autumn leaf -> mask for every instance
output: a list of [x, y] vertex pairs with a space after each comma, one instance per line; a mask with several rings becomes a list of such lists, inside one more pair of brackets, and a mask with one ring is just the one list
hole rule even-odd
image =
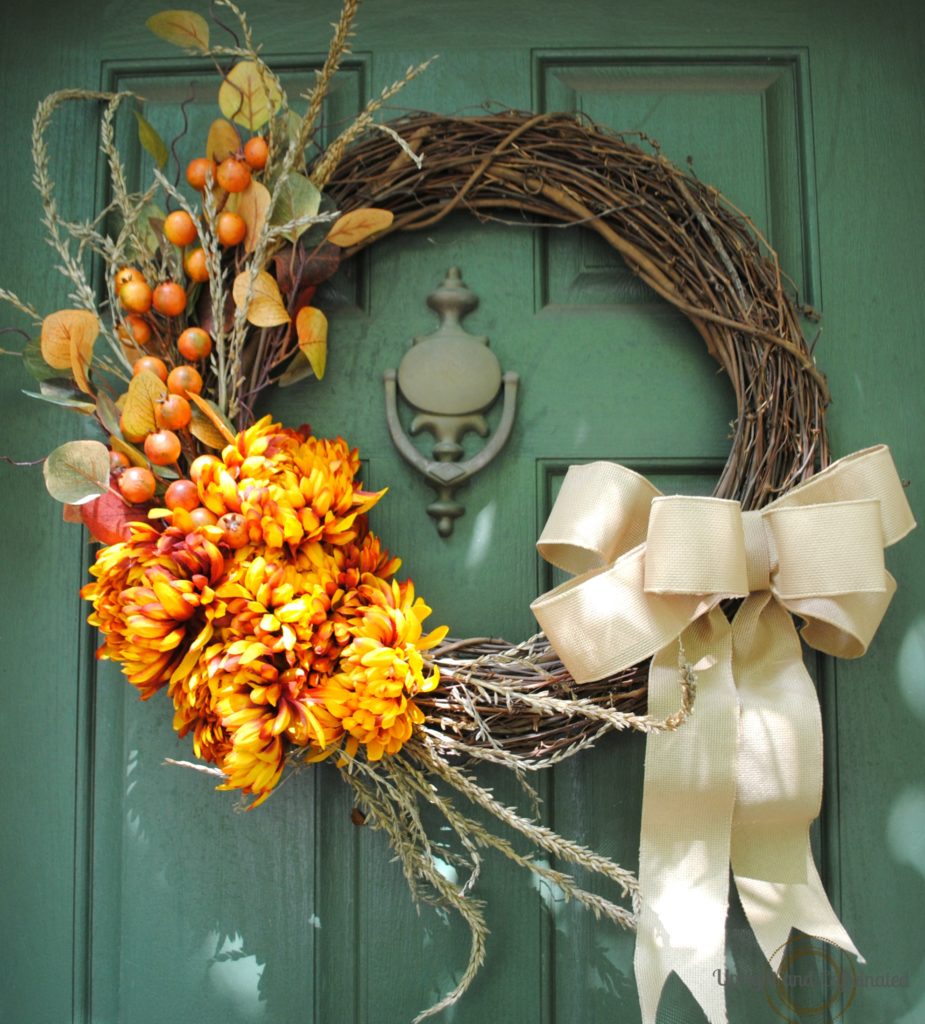
[[[211, 424], [224, 439], [225, 443], [231, 444], [235, 443], [235, 435], [217, 407], [212, 403], [193, 392], [187, 391], [188, 400], [195, 406], [194, 415], [196, 410]], [[200, 436], [193, 431], [196, 437]]]
[[206, 156], [218, 163], [239, 150], [242, 144], [240, 135], [231, 123], [224, 119], [215, 119], [209, 129], [206, 145]]
[[208, 447], [219, 450], [225, 447], [229, 442], [226, 432], [218, 428], [213, 421], [197, 408], [194, 408], [189, 426], [190, 433], [198, 440]]
[[166, 165], [169, 155], [167, 147], [163, 140], [154, 127], [136, 110], [135, 115], [138, 125], [138, 137], [142, 146], [154, 159], [158, 167], [162, 168]]
[[99, 319], [92, 313], [85, 310], [62, 310], [47, 316], [42, 323], [40, 346], [42, 357], [54, 369], [70, 369], [80, 390], [88, 394], [93, 394], [87, 377], [94, 344], [100, 329]]
[[300, 349], [308, 360], [315, 375], [319, 380], [323, 378], [326, 366], [328, 323], [327, 319], [321, 310], [310, 306], [299, 309], [296, 320], [296, 330]]
[[209, 45], [209, 29], [208, 24], [203, 17], [195, 12], [186, 10], [166, 10], [152, 16], [146, 21], [146, 25], [151, 32], [170, 43], [179, 47], [205, 52]]
[[132, 441], [140, 440], [157, 429], [155, 417], [156, 402], [164, 396], [166, 389], [164, 382], [155, 374], [147, 369], [133, 377], [129, 384], [121, 414], [121, 430], [126, 439]]
[[[64, 503], [62, 507], [62, 520], [66, 523], [75, 524], [79, 524], [83, 522], [81, 510], [87, 506], [81, 506]], [[89, 504], [93, 504], [92, 500]]]
[[225, 117], [254, 132], [265, 124], [281, 103], [281, 95], [270, 72], [251, 60], [242, 60], [231, 69], [220, 86], [218, 97], [219, 106]]
[[73, 505], [80, 505], [93, 500], [108, 491], [110, 471], [109, 454], [106, 446], [96, 440], [68, 441], [51, 452], [45, 461], [43, 470], [46, 487], [52, 497], [61, 502]]
[[227, 205], [229, 211], [238, 213], [245, 222], [247, 229], [244, 241], [245, 252], [253, 252], [256, 247], [258, 237], [266, 221], [271, 199], [270, 192], [262, 183], [252, 180], [246, 189], [239, 193], [230, 193]]
[[[250, 303], [245, 316], [249, 322], [259, 327], [269, 327], [289, 322], [291, 318], [285, 308], [279, 288], [274, 278], [266, 271], [259, 271], [254, 280]], [[245, 306], [250, 285], [250, 271], [243, 271], [235, 279], [232, 291], [236, 305], [239, 309]]]
[[394, 220], [394, 214], [390, 211], [378, 208], [361, 208], [346, 213], [336, 221], [327, 236], [327, 241], [340, 247], [352, 246], [388, 228]]
[[43, 358], [47, 364], [55, 369], [72, 369], [72, 344], [88, 353], [92, 352], [92, 348], [100, 329], [99, 319], [92, 313], [85, 310], [63, 310], [51, 314], [44, 319], [41, 330], [40, 350]]
[[105, 494], [79, 507], [80, 519], [86, 526], [92, 537], [103, 544], [113, 544], [129, 538], [129, 524], [133, 522], [145, 522], [149, 505], [140, 506], [129, 504], [119, 495], [110, 491]]

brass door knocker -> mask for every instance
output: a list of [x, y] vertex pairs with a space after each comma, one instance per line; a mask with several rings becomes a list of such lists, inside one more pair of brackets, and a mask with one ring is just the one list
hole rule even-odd
[[[464, 285], [458, 268], [452, 267], [441, 286], [429, 295], [426, 303], [442, 318], [438, 329], [431, 334], [414, 338], [397, 371], [390, 369], [384, 375], [387, 423], [394, 443], [401, 455], [436, 488], [438, 497], [426, 510], [436, 520], [439, 534], [447, 538], [453, 531], [454, 521], [466, 511], [454, 498], [454, 492], [493, 460], [507, 442], [513, 426], [519, 377], [515, 372], [503, 372], [496, 356], [488, 346], [488, 338], [472, 335], [463, 328], [461, 320], [478, 306], [479, 298]], [[464, 461], [462, 439], [470, 430], [485, 438], [490, 431], [484, 413], [493, 405], [503, 388], [503, 411], [497, 430], [480, 451]], [[417, 413], [409, 427], [412, 436], [426, 429], [436, 439], [429, 459], [412, 444], [398, 419], [398, 392]]]

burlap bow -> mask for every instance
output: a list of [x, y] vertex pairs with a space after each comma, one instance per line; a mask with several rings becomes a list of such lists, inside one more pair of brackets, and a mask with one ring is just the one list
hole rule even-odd
[[[649, 710], [656, 718], [669, 714], [677, 704], [678, 644], [691, 664], [699, 662], [696, 714], [678, 731], [651, 735], [647, 741], [640, 850], [641, 907], [635, 961], [643, 1023], [654, 1022], [664, 981], [675, 970], [701, 1004], [712, 1024], [727, 1020], [718, 972], [725, 968], [725, 926], [730, 862], [745, 913], [771, 966], [777, 970], [791, 926], [829, 941], [861, 958], [825, 896], [810, 850], [808, 829], [820, 810], [822, 787], [822, 726], [816, 689], [805, 668], [792, 614], [805, 621], [801, 633], [807, 644], [827, 654], [854, 658], [865, 653], [896, 587], [884, 566], [883, 549], [904, 537], [915, 524], [888, 448], [879, 445], [842, 459], [758, 512], [744, 512], [735, 500], [664, 495], [638, 474], [621, 466], [602, 462], [570, 468], [537, 547], [548, 561], [578, 576], [537, 599], [532, 610], [560, 658], [578, 682], [600, 679], [650, 657]], [[731, 596], [745, 598], [730, 625], [718, 605]]]

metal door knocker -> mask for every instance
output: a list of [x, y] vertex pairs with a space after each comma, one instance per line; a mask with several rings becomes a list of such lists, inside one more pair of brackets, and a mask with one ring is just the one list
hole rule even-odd
[[[515, 372], [503, 372], [496, 356], [488, 346], [488, 338], [467, 333], [460, 321], [478, 306], [479, 298], [464, 285], [459, 269], [453, 266], [440, 286], [427, 297], [427, 304], [439, 315], [441, 322], [435, 333], [414, 338], [397, 371], [389, 369], [384, 374], [387, 423], [393, 442], [404, 459], [427, 479], [439, 496], [426, 510], [437, 522], [438, 534], [448, 538], [456, 520], [466, 509], [454, 499], [454, 492], [482, 469], [500, 452], [510, 435], [513, 426], [519, 377]], [[464, 461], [461, 440], [470, 430], [485, 438], [490, 431], [484, 414], [494, 403], [503, 387], [504, 394], [502, 415], [497, 430], [480, 451]], [[428, 430], [435, 439], [430, 460], [408, 439], [399, 419], [397, 391], [417, 413], [410, 426], [411, 436]]]

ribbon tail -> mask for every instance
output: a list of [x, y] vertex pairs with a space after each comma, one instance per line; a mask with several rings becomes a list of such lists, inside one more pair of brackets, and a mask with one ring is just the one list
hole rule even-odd
[[837, 916], [826, 895], [810, 851], [807, 848], [807, 882], [803, 884], [772, 882], [735, 876], [736, 886], [746, 915], [758, 942], [772, 969], [777, 973], [784, 956], [791, 928], [797, 928], [807, 935], [824, 940], [854, 955], [860, 964], [866, 962]]
[[836, 945], [863, 961], [826, 897], [810, 849], [809, 828], [820, 809], [823, 779], [821, 714], [815, 687], [803, 663], [799, 640], [789, 613], [766, 592], [752, 595], [741, 607], [732, 625], [734, 668], [741, 710], [736, 801], [732, 832], [731, 858], [734, 878], [747, 917], [761, 949], [774, 971], [778, 972], [792, 927]]
[[[730, 629], [721, 611], [715, 609], [682, 632], [685, 660], [694, 664], [714, 655], [716, 663], [697, 670], [697, 706], [691, 718], [678, 731], [652, 734], [647, 739], [640, 848], [640, 885], [641, 905], [634, 962], [643, 1024], [654, 1024], [663, 987], [672, 972], [677, 973], [703, 1008], [710, 1024], [725, 1024], [727, 1019], [721, 973], [725, 968], [725, 932], [728, 903], [730, 836], [734, 797], [737, 706], [732, 670]], [[649, 713], [655, 716], [668, 715], [677, 704], [678, 674], [678, 646], [672, 642], [654, 656], [649, 677]]]

